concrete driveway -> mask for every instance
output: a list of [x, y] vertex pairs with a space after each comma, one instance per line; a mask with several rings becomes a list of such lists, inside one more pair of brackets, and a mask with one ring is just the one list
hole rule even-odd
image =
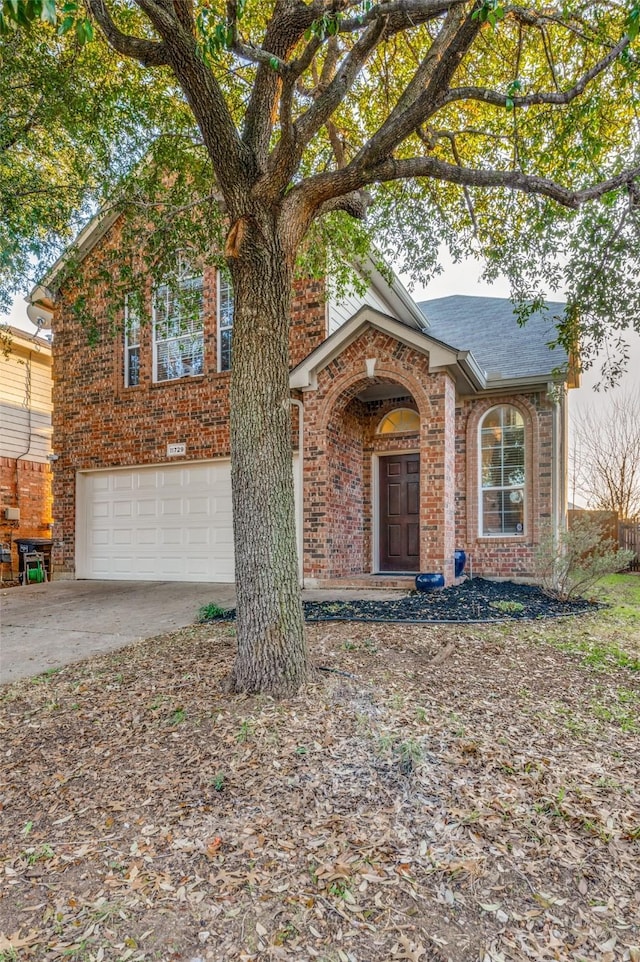
[[193, 624], [202, 605], [213, 601], [223, 607], [235, 605], [235, 587], [229, 584], [90, 581], [54, 581], [46, 584], [0, 590], [0, 683], [7, 683], [122, 647], [129, 643]]

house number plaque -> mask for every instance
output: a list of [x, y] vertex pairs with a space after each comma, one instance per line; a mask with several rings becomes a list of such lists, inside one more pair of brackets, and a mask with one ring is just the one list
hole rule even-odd
[[167, 456], [169, 457], [182, 456], [186, 454], [186, 443], [173, 443], [167, 445]]

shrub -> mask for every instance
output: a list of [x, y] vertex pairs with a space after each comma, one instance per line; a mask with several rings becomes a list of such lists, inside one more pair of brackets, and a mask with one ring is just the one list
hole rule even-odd
[[570, 528], [555, 538], [550, 527], [546, 529], [536, 550], [536, 574], [543, 591], [552, 597], [562, 600], [568, 600], [573, 597], [583, 595], [600, 579], [606, 575], [617, 572], [628, 566], [634, 556], [634, 552], [619, 548], [616, 541], [605, 537], [602, 522], [589, 518], [578, 518]]
[[228, 611], [220, 607], [214, 603], [210, 603], [199, 608], [198, 618], [199, 623], [205, 623], [211, 621], [225, 619], [228, 615]]

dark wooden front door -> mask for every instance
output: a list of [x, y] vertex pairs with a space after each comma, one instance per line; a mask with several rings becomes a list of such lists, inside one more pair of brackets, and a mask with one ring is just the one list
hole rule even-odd
[[419, 513], [420, 469], [419, 454], [413, 454], [386, 456], [379, 459], [380, 472], [379, 476], [380, 484], [380, 561], [379, 566], [381, 571], [418, 571], [420, 562], [419, 551]]

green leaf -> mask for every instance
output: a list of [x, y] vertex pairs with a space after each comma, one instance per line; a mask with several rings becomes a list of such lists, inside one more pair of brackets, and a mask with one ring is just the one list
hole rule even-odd
[[65, 34], [74, 26], [75, 20], [74, 16], [66, 16], [62, 21], [58, 28], [58, 35], [62, 36]]
[[482, 23], [489, 23], [495, 29], [498, 22], [504, 18], [505, 14], [505, 10], [499, 0], [483, 0], [472, 14], [472, 20], [478, 20]]
[[277, 58], [275, 57], [271, 57], [269, 61], [269, 65], [271, 66], [274, 71], [278, 71], [279, 67], [279, 62]]
[[88, 41], [92, 39], [93, 33], [91, 25], [88, 20], [78, 20], [76, 23], [76, 36], [78, 41], [81, 46], [84, 46]]
[[635, 39], [640, 31], [640, 5], [634, 4], [631, 8], [627, 17], [625, 25], [626, 27], [626, 31], [631, 41]]
[[57, 13], [55, 0], [42, 0], [41, 20], [55, 26], [57, 22]]

